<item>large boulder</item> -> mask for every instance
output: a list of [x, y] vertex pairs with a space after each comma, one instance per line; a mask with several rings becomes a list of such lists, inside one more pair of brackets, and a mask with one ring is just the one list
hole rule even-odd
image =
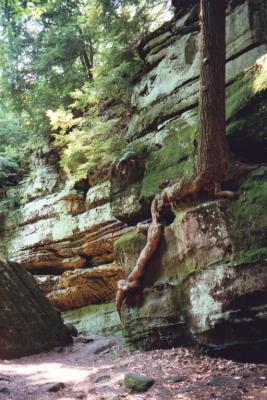
[[44, 296], [34, 280], [29, 273], [16, 263], [11, 263], [0, 261], [0, 301], [1, 305], [0, 320], [1, 331], [0, 334], [0, 358], [7, 359], [20, 357], [49, 350], [57, 346], [62, 346], [71, 343], [71, 338], [66, 327], [64, 325], [58, 312], [51, 306], [49, 302]]

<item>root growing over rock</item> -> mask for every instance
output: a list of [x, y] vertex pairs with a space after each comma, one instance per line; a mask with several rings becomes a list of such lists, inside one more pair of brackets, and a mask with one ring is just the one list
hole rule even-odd
[[[146, 245], [142, 250], [138, 258], [135, 266], [131, 273], [126, 280], [120, 280], [118, 283], [118, 290], [116, 296], [116, 308], [121, 319], [121, 308], [124, 300], [129, 292], [142, 286], [141, 279], [143, 277], [147, 263], [156, 250], [158, 246], [163, 230], [163, 225], [160, 221], [160, 212], [165, 206], [169, 207], [173, 204], [177, 204], [186, 198], [195, 197], [201, 192], [210, 192], [217, 197], [230, 199], [234, 199], [238, 194], [227, 190], [222, 190], [222, 182], [213, 179], [209, 179], [204, 175], [199, 175], [186, 181], [182, 181], [178, 180], [171, 185], [164, 189], [161, 193], [156, 195], [151, 204], [151, 212], [152, 220], [151, 224], [138, 224], [137, 229], [141, 232], [147, 232], [147, 241]], [[237, 162], [232, 164], [232, 169], [225, 181], [232, 181], [237, 179], [248, 172], [259, 167], [259, 165], [248, 165]]]
[[162, 224], [159, 223], [159, 205], [160, 195], [156, 195], [152, 203], [151, 207], [152, 223], [148, 226], [139, 226], [139, 230], [143, 231], [147, 229], [147, 243], [141, 252], [138, 258], [136, 265], [126, 280], [122, 280], [118, 282], [118, 290], [116, 296], [116, 307], [121, 319], [121, 308], [124, 300], [128, 292], [141, 286], [141, 279], [144, 274], [145, 267], [148, 261], [154, 253], [158, 246], [161, 237], [162, 231]]

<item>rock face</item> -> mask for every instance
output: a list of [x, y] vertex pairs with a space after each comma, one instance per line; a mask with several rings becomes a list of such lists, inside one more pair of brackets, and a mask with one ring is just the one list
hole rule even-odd
[[189, 278], [185, 285], [187, 314], [193, 339], [210, 347], [223, 351], [226, 349], [229, 354], [237, 345], [244, 348], [252, 345], [252, 349], [256, 349], [256, 345], [262, 349], [266, 346], [267, 308], [267, 283], [266, 264], [260, 263], [257, 265], [243, 265], [238, 267], [227, 264], [221, 264], [208, 268]]
[[[47, 149], [33, 159], [33, 172], [19, 184], [6, 190], [5, 200], [9, 205], [9, 212], [1, 218], [0, 254], [19, 262], [38, 277], [38, 281], [51, 302], [64, 312], [66, 320], [73, 322], [83, 331], [103, 332], [105, 323], [114, 334], [119, 324], [113, 305], [108, 303], [114, 298], [116, 282], [124, 273], [114, 262], [116, 252], [119, 265], [123, 265], [125, 275], [129, 274], [146, 242], [146, 236], [135, 231], [136, 223], [150, 219], [150, 203], [155, 194], [175, 179], [191, 177], [193, 171], [196, 151], [198, 91], [199, 87], [199, 34], [197, 1], [172, 0], [177, 9], [175, 18], [143, 40], [138, 48], [147, 70], [135, 85], [132, 101], [134, 111], [127, 132], [128, 144], [113, 166], [110, 179], [98, 182], [93, 186], [71, 186], [60, 177], [57, 159]], [[134, 292], [128, 297], [122, 311], [124, 330], [128, 342], [142, 348], [172, 346], [192, 338], [206, 346], [216, 348], [231, 348], [236, 343], [247, 343], [242, 327], [250, 332], [255, 327], [254, 343], [265, 341], [265, 305], [266, 225], [266, 168], [259, 168], [232, 187], [240, 196], [232, 202], [217, 200], [207, 195], [190, 204], [173, 205], [172, 214], [166, 216], [164, 233], [157, 252], [149, 262], [144, 280], [144, 289]], [[267, 52], [267, 16], [266, 1], [237, 0], [229, 2], [227, 13], [226, 115], [228, 136], [231, 149], [235, 156], [248, 163], [261, 163], [267, 160], [267, 67], [264, 62], [260, 69], [255, 66], [256, 59]], [[221, 331], [229, 326], [227, 338]], [[244, 283], [251, 276], [250, 285]], [[255, 298], [260, 295], [257, 305]]]
[[[37, 277], [37, 281], [53, 305], [61, 311], [76, 309], [90, 305], [107, 303], [114, 299], [118, 280], [122, 278], [123, 271], [121, 267], [113, 263], [114, 259], [113, 243], [123, 233], [127, 232], [132, 229], [112, 216], [110, 201], [110, 182], [104, 182], [89, 189], [86, 194], [68, 186], [62, 181], [57, 170], [57, 162], [49, 156], [50, 152], [46, 153], [38, 154], [33, 160], [34, 174], [29, 176], [16, 187], [10, 187], [6, 193], [6, 198], [11, 209], [2, 222], [0, 253], [7, 258], [18, 262]], [[93, 317], [91, 310], [87, 316], [83, 313], [85, 320], [92, 316], [92, 326], [95, 318], [100, 318], [96, 310]], [[104, 312], [101, 318], [108, 318]], [[68, 315], [68, 322], [74, 322]], [[90, 330], [90, 323], [84, 325]], [[103, 332], [99, 323], [99, 333]], [[118, 322], [113, 326], [119, 327]], [[93, 329], [91, 333], [98, 333]]]
[[[66, 188], [60, 191], [47, 196], [35, 199], [20, 206], [17, 217], [14, 222], [14, 213], [11, 213], [5, 221], [6, 237], [10, 236], [6, 254], [8, 258], [14, 259], [30, 270], [35, 272], [39, 270], [56, 271], [60, 272], [68, 270], [110, 262], [114, 259], [113, 248], [113, 243], [125, 229], [124, 225], [115, 219], [112, 215], [109, 202], [85, 211], [80, 204], [84, 199], [76, 191]], [[21, 193], [30, 188], [31, 181], [27, 180], [20, 189]], [[50, 181], [50, 174], [45, 178]], [[15, 233], [14, 231], [19, 224], [19, 228]]]
[[74, 324], [79, 332], [85, 334], [89, 332], [92, 334], [96, 334], [106, 336], [121, 336], [121, 324], [119, 316], [117, 312], [113, 300], [112, 302], [103, 304], [85, 306], [77, 309], [67, 311], [62, 314], [62, 316], [65, 322], [68, 323]]
[[[149, 261], [143, 283], [143, 290], [137, 290], [129, 295], [122, 311], [125, 336], [131, 345], [146, 349], [172, 346], [192, 339], [209, 348], [225, 350], [244, 345], [249, 348], [266, 342], [266, 254], [266, 207], [267, 201], [266, 182], [266, 169], [260, 168], [235, 185], [234, 190], [240, 194], [234, 202], [218, 201], [208, 197], [193, 204], [173, 205], [174, 219], [166, 220], [164, 234], [157, 252]], [[132, 148], [141, 151], [145, 147], [148, 154], [141, 183], [140, 198], [147, 199], [174, 178], [186, 178], [192, 174], [195, 150], [193, 144], [197, 131], [197, 118], [199, 55], [198, 45], [199, 35], [194, 8], [197, 2], [177, 2], [177, 19], [142, 43], [140, 52], [149, 65], [149, 71], [136, 86], [133, 99], [137, 112], [131, 121], [128, 133]], [[266, 107], [267, 85], [266, 65], [258, 71], [254, 65], [257, 57], [266, 53], [266, 31], [267, 11], [265, 2], [238, 1], [229, 3], [227, 14], [227, 98], [226, 102], [227, 132], [232, 151], [244, 161], [253, 163], [267, 161]], [[121, 237], [115, 244], [119, 260], [123, 262], [127, 274], [131, 271], [146, 240], [145, 236], [136, 232]]]
[[59, 315], [44, 296], [29, 273], [27, 272], [17, 264], [0, 261], [0, 295], [1, 305], [0, 322], [1, 326], [0, 341], [0, 357], [7, 359], [20, 357], [48, 350], [56, 346], [62, 346], [71, 343], [71, 338]]
[[[147, 265], [142, 290], [137, 290], [129, 295], [122, 311], [125, 334], [130, 344], [139, 348], [150, 349], [156, 347], [167, 347], [193, 339], [204, 346], [212, 349], [230, 351], [231, 347], [257, 345], [262, 346], [267, 340], [266, 334], [267, 314], [267, 272], [266, 223], [267, 191], [263, 189], [259, 193], [257, 188], [266, 186], [267, 171], [265, 166], [243, 179], [239, 184], [239, 198], [234, 201], [224, 200], [215, 200], [202, 203], [183, 209], [175, 208], [175, 220], [166, 227], [159, 247]], [[118, 253], [121, 260], [127, 260], [126, 268], [133, 267], [143, 246], [139, 233], [121, 238], [116, 244]], [[256, 196], [260, 208], [255, 207]]]

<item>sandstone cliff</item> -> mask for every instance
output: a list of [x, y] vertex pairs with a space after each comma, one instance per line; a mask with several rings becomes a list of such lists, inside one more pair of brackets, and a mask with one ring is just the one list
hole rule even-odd
[[[66, 319], [73, 321], [84, 330], [91, 324], [93, 331], [103, 330], [107, 324], [115, 332], [120, 323], [112, 305], [104, 307], [103, 316], [94, 305], [111, 301], [115, 295], [117, 281], [131, 270], [147, 238], [135, 231], [136, 224], [150, 217], [149, 206], [155, 193], [175, 179], [190, 176], [193, 171], [196, 149], [199, 64], [199, 36], [197, 2], [177, 2], [176, 17], [140, 43], [139, 51], [146, 65], [146, 70], [135, 86], [132, 101], [134, 112], [127, 133], [128, 144], [120, 158], [116, 160], [111, 178], [88, 188], [72, 187], [60, 177], [57, 159], [48, 148], [32, 159], [32, 172], [16, 186], [7, 188], [5, 196], [10, 211], [4, 216], [1, 231], [1, 251], [3, 256], [19, 262], [38, 277], [38, 281], [52, 303], [62, 310], [72, 310], [65, 314]], [[200, 198], [193, 204], [174, 204], [171, 215], [166, 215], [164, 235], [157, 252], [148, 264], [143, 288], [129, 296], [123, 308], [123, 326], [128, 342], [143, 348], [170, 346], [192, 338], [210, 347], [225, 348], [236, 344], [259, 343], [266, 340], [266, 228], [267, 172], [265, 167], [261, 167], [232, 187], [240, 196], [233, 202], [216, 200], [207, 196]], [[267, 78], [266, 67], [256, 71], [255, 61], [267, 51], [267, 11], [265, 1], [242, 0], [229, 2], [227, 21], [227, 132], [232, 152], [244, 162], [261, 164], [266, 160], [267, 144]], [[81, 322], [88, 317], [88, 323]]]

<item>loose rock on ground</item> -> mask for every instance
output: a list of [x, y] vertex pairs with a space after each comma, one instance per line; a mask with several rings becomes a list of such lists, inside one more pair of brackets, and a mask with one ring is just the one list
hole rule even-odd
[[[65, 348], [60, 353], [56, 350], [51, 352], [10, 361], [0, 361], [0, 400], [74, 400], [78, 399], [91, 400], [214, 400], [267, 400], [267, 365], [263, 364], [246, 363], [236, 362], [220, 358], [212, 358], [205, 355], [201, 355], [192, 349], [180, 347], [167, 350], [157, 350], [145, 353], [136, 351], [133, 352], [123, 349], [119, 338], [106, 338], [92, 335], [88, 337], [80, 337], [75, 340], [74, 344]], [[156, 382], [143, 393], [130, 393], [124, 384], [125, 373], [132, 377], [147, 376]]]

